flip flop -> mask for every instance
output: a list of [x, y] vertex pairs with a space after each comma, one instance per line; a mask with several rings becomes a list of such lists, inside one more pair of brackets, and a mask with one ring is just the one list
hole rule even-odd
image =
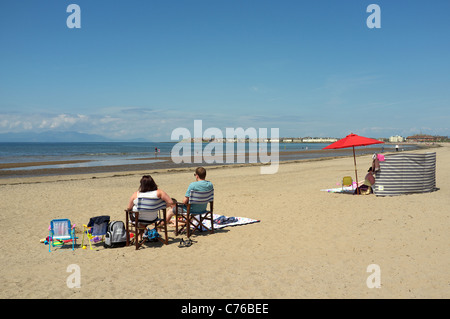
[[184, 238], [182, 238], [178, 246], [180, 248], [186, 247], [186, 242], [182, 239]]
[[182, 238], [179, 245], [178, 246], [179, 248], [190, 247], [193, 243], [194, 242], [190, 239], [191, 238], [187, 239], [187, 241], [184, 241], [184, 239]]

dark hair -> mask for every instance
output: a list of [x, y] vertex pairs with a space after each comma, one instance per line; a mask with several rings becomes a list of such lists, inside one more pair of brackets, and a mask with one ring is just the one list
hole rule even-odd
[[373, 170], [371, 166], [368, 170], [368, 172], [371, 172]]
[[199, 178], [203, 180], [203, 178], [204, 180], [206, 176], [206, 172], [205, 168], [201, 167], [198, 167], [195, 172], [199, 177]]
[[139, 191], [141, 192], [145, 192], [154, 191], [158, 189], [158, 188], [155, 182], [151, 176], [149, 175], [145, 175], [141, 178], [140, 182], [140, 186]]

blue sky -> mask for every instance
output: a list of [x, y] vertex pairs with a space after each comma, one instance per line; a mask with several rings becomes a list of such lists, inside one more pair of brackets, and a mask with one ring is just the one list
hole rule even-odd
[[[178, 0], [166, 1], [144, 0], [113, 1], [99, 0], [29, 0], [23, 1], [3, 0], [0, 5], [0, 133], [56, 131], [71, 131], [102, 135], [115, 140], [142, 138], [153, 141], [169, 141], [173, 129], [184, 126], [192, 131], [194, 119], [203, 119], [203, 128], [216, 127], [224, 131], [226, 127], [280, 128], [280, 136], [326, 136], [343, 137], [351, 132], [372, 137], [406, 136], [420, 132], [435, 135], [450, 135], [450, 0], [419, 1], [337, 0], [318, 1], [284, 0]], [[373, 2], [381, 7], [381, 29], [368, 29], [366, 7]], [[81, 7], [81, 29], [71, 29], [66, 26], [67, 8], [73, 2]]]

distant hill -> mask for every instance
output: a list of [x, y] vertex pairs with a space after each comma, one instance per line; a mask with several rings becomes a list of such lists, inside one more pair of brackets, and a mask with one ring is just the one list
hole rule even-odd
[[[62, 132], [50, 131], [44, 131], [46, 132], [34, 133], [25, 132], [19, 133], [4, 133], [0, 134], [0, 142], [108, 142], [119, 141], [117, 140], [113, 140], [100, 135], [83, 133], [71, 131]], [[123, 140], [126, 142], [148, 142], [144, 139], [135, 139], [133, 140]]]

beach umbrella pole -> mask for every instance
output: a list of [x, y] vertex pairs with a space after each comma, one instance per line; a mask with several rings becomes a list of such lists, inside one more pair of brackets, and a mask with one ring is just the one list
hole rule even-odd
[[358, 180], [357, 171], [356, 162], [355, 149], [353, 145], [353, 150], [354, 162], [355, 172], [357, 188], [357, 194], [360, 194], [360, 191], [358, 187]]

